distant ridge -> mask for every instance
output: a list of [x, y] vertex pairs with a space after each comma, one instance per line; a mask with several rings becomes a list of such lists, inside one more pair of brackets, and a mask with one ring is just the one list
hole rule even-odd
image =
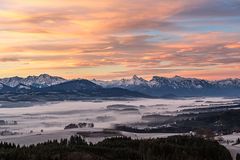
[[[3, 101], [53, 101], [72, 100], [76, 100], [98, 98], [134, 98], [139, 97], [144, 98], [150, 98], [151, 96], [135, 91], [131, 91], [126, 89], [114, 87], [112, 88], [105, 88], [88, 80], [83, 79], [73, 80], [65, 80], [61, 83], [55, 81], [57, 77], [53, 77], [48, 75], [42, 76], [40, 74], [39, 78], [46, 78], [49, 83], [44, 82], [40, 80], [41, 83], [37, 85], [35, 83], [29, 82], [29, 84], [34, 84], [34, 86], [30, 85], [23, 84], [19, 82], [15, 82], [12, 78], [11, 81], [18, 85], [12, 87], [8, 86], [0, 82], [0, 100]], [[38, 77], [34, 77], [34, 82], [37, 82]], [[22, 81], [24, 79], [16, 78]], [[62, 80], [61, 78], [57, 78], [57, 80]], [[41, 84], [45, 84], [44, 86]]]
[[128, 79], [115, 80], [109, 81], [93, 80], [93, 82], [107, 88], [110, 87], [118, 87], [136, 91], [150, 95], [154, 96], [163, 97], [167, 95], [184, 96], [240, 96], [240, 79], [233, 79], [229, 78], [229, 79], [210, 81], [202, 79], [192, 78], [186, 78], [179, 76], [175, 76], [171, 78], [161, 77], [157, 76], [153, 76], [151, 80], [148, 81], [135, 75], [132, 78]]
[[59, 77], [55, 76], [51, 76], [47, 74], [42, 74], [38, 76], [29, 76], [25, 78], [19, 77], [18, 76], [7, 78], [0, 79], [0, 83], [4, 84], [11, 87], [15, 87], [20, 84], [26, 85], [29, 86], [35, 86], [39, 88], [44, 87], [45, 87], [57, 84], [62, 83], [66, 81], [66, 79]]
[[[146, 80], [142, 78], [135, 75], [132, 78], [108, 81], [103, 81], [94, 79], [90, 81], [85, 79], [67, 80], [61, 77], [48, 75], [49, 74], [42, 74], [38, 76], [29, 76], [25, 78], [17, 77], [13, 77], [0, 79], [0, 93], [9, 92], [24, 92], [39, 91], [43, 92], [50, 91], [60, 91], [64, 92], [69, 91], [74, 91], [78, 92], [82, 91], [86, 89], [94, 89], [90, 87], [95, 87], [100, 90], [100, 89], [118, 88], [125, 89], [131, 91], [139, 92], [145, 95], [150, 95], [156, 97], [165, 97], [171, 95], [175, 97], [190, 96], [240, 96], [240, 79], [237, 78], [233, 79], [229, 78], [229, 79], [210, 81], [202, 79], [192, 78], [187, 78], [179, 76], [175, 76], [171, 78], [161, 77], [157, 76], [153, 76], [151, 80]], [[87, 86], [91, 88], [83, 88]]]

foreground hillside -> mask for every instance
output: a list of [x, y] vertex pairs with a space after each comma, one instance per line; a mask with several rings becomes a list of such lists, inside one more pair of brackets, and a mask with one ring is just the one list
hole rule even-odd
[[75, 136], [70, 138], [70, 140], [52, 141], [42, 144], [34, 145], [27, 147], [21, 147], [13, 145], [5, 144], [0, 144], [0, 154], [1, 160], [82, 160], [142, 160], [203, 160], [232, 160], [231, 156], [228, 150], [214, 141], [206, 140], [199, 138], [195, 137], [181, 136], [176, 136], [165, 138], [158, 139], [138, 140], [133, 140], [129, 138], [117, 138], [107, 139], [94, 145], [92, 144], [87, 144], [81, 137]]
[[2, 87], [0, 87], [0, 100], [3, 101], [52, 101], [73, 100], [79, 100], [88, 98], [90, 99], [99, 98], [122, 97], [151, 97], [144, 94], [135, 91], [131, 91], [126, 89], [120, 88], [104, 88], [101, 86], [91, 82], [92, 81], [84, 80], [71, 80], [73, 81], [69, 81], [47, 87], [39, 88], [31, 86], [27, 86], [22, 84], [15, 87], [10, 87], [2, 84]]

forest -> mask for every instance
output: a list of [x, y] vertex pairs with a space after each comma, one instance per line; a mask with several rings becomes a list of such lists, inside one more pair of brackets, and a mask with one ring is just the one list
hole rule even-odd
[[214, 133], [215, 134], [222, 135], [231, 134], [234, 132], [240, 132], [240, 109], [226, 110], [228, 109], [224, 110], [208, 111], [201, 113], [196, 113], [180, 114], [176, 116], [171, 116], [173, 117], [166, 121], [161, 123], [157, 122], [149, 122], [148, 126], [150, 126], [148, 128], [140, 129], [131, 126], [125, 125], [114, 125], [117, 130], [132, 132], [137, 133], [181, 133], [198, 132], [200, 128], [201, 129], [208, 130]]
[[0, 160], [232, 160], [231, 156], [229, 152], [226, 148], [222, 146], [216, 141], [203, 139], [203, 138], [191, 136], [172, 136], [167, 138], [147, 139], [141, 139], [135, 140], [130, 138], [124, 137], [109, 138], [102, 141], [96, 144], [88, 143], [80, 136], [73, 136], [69, 139], [63, 139], [60, 141], [54, 140], [39, 144], [27, 146], [21, 146], [13, 144], [4, 143], [0, 143]]

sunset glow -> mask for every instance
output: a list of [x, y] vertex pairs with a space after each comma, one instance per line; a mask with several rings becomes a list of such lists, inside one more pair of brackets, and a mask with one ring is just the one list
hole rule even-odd
[[171, 77], [177, 75], [188, 77], [211, 79], [240, 78], [240, 1], [236, 0], [147, 0], [103, 0], [97, 1], [79, 0], [0, 0], [0, 77], [37, 75], [44, 73], [61, 76], [66, 78], [111, 79], [127, 78], [135, 74], [143, 77], [147, 79], [154, 75]]

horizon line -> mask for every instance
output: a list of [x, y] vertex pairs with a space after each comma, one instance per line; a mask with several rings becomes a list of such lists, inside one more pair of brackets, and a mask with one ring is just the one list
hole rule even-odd
[[197, 79], [211, 81], [216, 81], [232, 79], [234, 80], [235, 79], [240, 79], [240, 77], [229, 77], [218, 79], [210, 79], [194, 77], [192, 75], [192, 77], [177, 75], [171, 76], [167, 76], [153, 75], [149, 76], [152, 78], [144, 78], [144, 76], [141, 76], [134, 74], [131, 76], [123, 76], [122, 78], [118, 77], [120, 78], [110, 79], [101, 79], [93, 78], [79, 77], [81, 76], [74, 78], [68, 78], [64, 76], [59, 75], [55, 75], [46, 73], [41, 73], [41, 74], [22, 76], [17, 75], [13, 76], [4, 77], [0, 77], [0, 79], [11, 78], [17, 77], [20, 78], [27, 78], [31, 76], [39, 77], [39, 76], [43, 75], [47, 75], [53, 77], [57, 77], [62, 78], [66, 80], [71, 80], [84, 79], [92, 81], [90, 80], [110, 81], [115, 80], [120, 80], [125, 79], [125, 80], [133, 78], [135, 76], [139, 78], [141, 78], [148, 81], [152, 79], [154, 77], [172, 78], [178, 77], [182, 78], [191, 79]]

